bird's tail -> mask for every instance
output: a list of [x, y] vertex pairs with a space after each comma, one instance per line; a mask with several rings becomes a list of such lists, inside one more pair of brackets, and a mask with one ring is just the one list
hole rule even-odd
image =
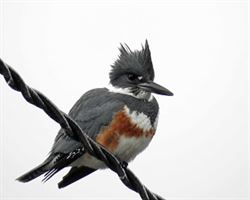
[[67, 153], [56, 153], [50, 154], [50, 156], [41, 164], [35, 168], [21, 176], [16, 179], [17, 180], [21, 182], [28, 182], [40, 176], [40, 175], [45, 174], [44, 176], [45, 176], [43, 180], [45, 182], [48, 180], [58, 172], [65, 167], [70, 165], [71, 163], [77, 159], [82, 156], [85, 151], [82, 147], [80, 147], [71, 152]]
[[48, 165], [50, 164], [51, 159], [47, 158], [44, 162], [33, 169], [26, 173], [16, 179], [17, 180], [21, 182], [28, 182], [38, 177], [48, 171], [49, 169]]

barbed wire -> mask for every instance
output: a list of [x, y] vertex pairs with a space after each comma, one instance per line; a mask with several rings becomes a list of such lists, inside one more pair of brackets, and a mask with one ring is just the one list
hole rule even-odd
[[106, 149], [94, 141], [84, 132], [82, 130], [74, 120], [66, 114], [60, 110], [44, 95], [40, 92], [35, 89], [31, 88], [26, 84], [18, 73], [11, 67], [7, 64], [3, 62], [0, 57], [0, 72], [3, 76], [8, 85], [13, 89], [21, 93], [25, 99], [27, 101], [37, 107], [41, 108], [44, 112], [61, 126], [71, 138], [75, 139], [82, 143], [87, 152], [91, 155], [104, 162], [112, 171], [116, 172], [122, 182], [130, 189], [140, 194], [142, 200], [165, 200], [158, 195], [153, 193], [143, 185], [140, 181], [131, 170], [127, 167], [127, 163], [120, 160], [111, 153]]

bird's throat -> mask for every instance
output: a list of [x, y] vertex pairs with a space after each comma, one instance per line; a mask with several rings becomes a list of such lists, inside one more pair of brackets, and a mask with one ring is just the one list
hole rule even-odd
[[118, 93], [127, 95], [132, 96], [139, 99], [143, 99], [149, 101], [151, 101], [153, 99], [153, 95], [149, 92], [142, 90], [138, 88], [132, 88], [130, 87], [126, 88], [122, 88], [116, 87], [111, 84], [109, 84], [107, 88], [110, 92]]

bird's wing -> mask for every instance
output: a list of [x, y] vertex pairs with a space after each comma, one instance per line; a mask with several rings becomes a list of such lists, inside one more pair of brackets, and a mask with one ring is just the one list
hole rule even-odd
[[[99, 134], [101, 129], [106, 126], [110, 123], [114, 114], [117, 110], [121, 110], [124, 106], [123, 102], [113, 97], [111, 93], [105, 88], [95, 89], [88, 92], [83, 95], [76, 103], [69, 112], [69, 116], [73, 118], [87, 135], [93, 139]], [[51, 153], [58, 153], [56, 152], [64, 153], [68, 153], [78, 148], [82, 147], [82, 144], [78, 141], [71, 138], [67, 135], [63, 129], [61, 129], [58, 134], [55, 140]]]
[[[73, 118], [87, 135], [93, 139], [99, 134], [101, 129], [106, 126], [110, 123], [115, 112], [123, 108], [124, 104], [122, 101], [119, 101], [112, 97], [108, 90], [103, 88], [104, 89], [98, 89], [92, 90], [84, 94], [76, 103], [69, 112], [69, 116]], [[61, 129], [58, 134], [56, 138], [50, 154], [54, 159], [50, 163], [50, 168], [45, 175], [44, 181], [48, 180], [55, 174], [65, 167], [69, 165], [83, 155], [85, 152], [84, 148], [80, 142], [68, 136], [65, 132], [65, 130]], [[79, 179], [75, 177], [79, 173], [80, 178], [87, 175], [80, 170], [75, 170], [70, 172], [64, 180], [62, 184], [69, 184]], [[87, 170], [87, 174], [92, 173], [88, 171], [96, 171], [93, 169]]]

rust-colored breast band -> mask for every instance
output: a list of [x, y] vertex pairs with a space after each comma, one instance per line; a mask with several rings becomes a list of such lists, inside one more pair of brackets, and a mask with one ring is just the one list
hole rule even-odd
[[96, 141], [111, 151], [115, 150], [119, 144], [119, 140], [121, 135], [128, 137], [153, 137], [155, 131], [153, 128], [148, 131], [144, 131], [135, 124], [134, 124], [126, 113], [122, 110], [116, 114], [108, 127], [107, 127], [97, 136]]

